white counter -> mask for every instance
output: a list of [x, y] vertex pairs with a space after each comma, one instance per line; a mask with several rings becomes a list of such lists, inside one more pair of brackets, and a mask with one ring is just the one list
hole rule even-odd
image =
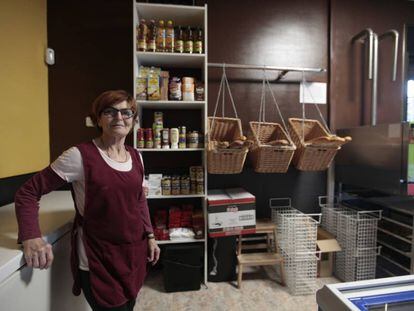
[[[70, 191], [54, 191], [47, 195], [43, 196], [40, 202], [39, 217], [41, 231], [45, 240], [52, 244], [70, 230], [75, 213], [74, 205]], [[14, 203], [0, 207], [0, 284], [25, 264], [21, 247], [17, 242], [17, 236], [18, 228], [15, 213], [15, 208]]]

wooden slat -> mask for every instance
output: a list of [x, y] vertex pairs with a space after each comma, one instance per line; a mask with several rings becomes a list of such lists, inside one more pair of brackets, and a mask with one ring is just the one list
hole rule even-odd
[[249, 254], [242, 254], [237, 256], [238, 262], [243, 265], [249, 266], [250, 265], [271, 265], [280, 263], [283, 259], [280, 254], [274, 253], [253, 253]]

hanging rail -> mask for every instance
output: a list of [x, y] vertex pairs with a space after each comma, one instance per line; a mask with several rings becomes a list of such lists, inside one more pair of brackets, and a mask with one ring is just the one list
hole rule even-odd
[[326, 72], [326, 69], [322, 68], [317, 68], [295, 67], [285, 67], [269, 66], [261, 65], [263, 66], [255, 65], [238, 64], [218, 63], [208, 63], [209, 68], [210, 67], [217, 68], [221, 68], [226, 67], [224, 68], [241, 69], [266, 70], [270, 70], [281, 71], [276, 79], [277, 80], [279, 80], [284, 77], [287, 73], [291, 71], [300, 72]]

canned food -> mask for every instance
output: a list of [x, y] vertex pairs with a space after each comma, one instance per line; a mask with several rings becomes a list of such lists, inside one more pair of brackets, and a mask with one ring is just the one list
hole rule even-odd
[[196, 194], [204, 194], [204, 182], [201, 182], [197, 181], [196, 186]]
[[191, 148], [198, 148], [199, 144], [199, 133], [196, 131], [192, 131], [187, 135], [188, 141], [188, 147]]
[[161, 149], [161, 133], [158, 131], [155, 132], [154, 144], [154, 148], [159, 149]]
[[190, 194], [190, 178], [187, 176], [183, 176], [181, 177], [180, 186], [180, 191], [182, 195], [186, 195]]
[[161, 181], [162, 195], [171, 195], [171, 178], [168, 176], [164, 176]]
[[178, 176], [173, 176], [171, 182], [171, 191], [172, 195], [180, 195], [180, 177]]

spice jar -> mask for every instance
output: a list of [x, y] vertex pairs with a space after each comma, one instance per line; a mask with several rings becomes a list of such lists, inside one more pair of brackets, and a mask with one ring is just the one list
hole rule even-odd
[[190, 194], [190, 178], [187, 176], [183, 176], [181, 177], [180, 186], [180, 192], [182, 195], [186, 195]]

